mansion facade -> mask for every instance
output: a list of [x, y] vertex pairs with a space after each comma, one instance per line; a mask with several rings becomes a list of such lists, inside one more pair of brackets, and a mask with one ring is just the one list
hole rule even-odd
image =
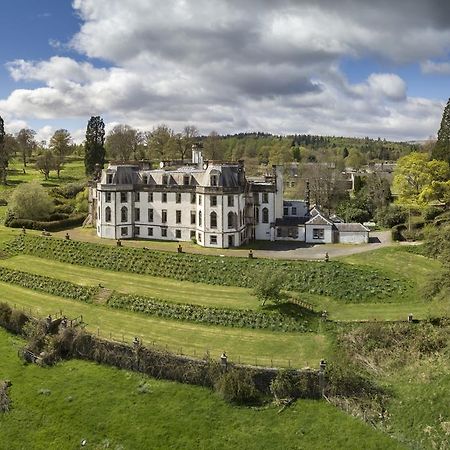
[[149, 163], [142, 162], [130, 163], [112, 163], [101, 173], [101, 177], [91, 191], [91, 218], [96, 227], [98, 236], [113, 239], [128, 239], [132, 238], [183, 241], [194, 241], [201, 246], [223, 248], [236, 247], [255, 240], [286, 240], [313, 243], [352, 242], [368, 242], [370, 231], [360, 224], [339, 224], [326, 217], [316, 208], [310, 208], [308, 200], [283, 201], [283, 176], [282, 167], [274, 166], [271, 172], [260, 178], [250, 179], [246, 177], [243, 162], [203, 161], [201, 151], [194, 147], [191, 163], [161, 162], [159, 169], [151, 169]]

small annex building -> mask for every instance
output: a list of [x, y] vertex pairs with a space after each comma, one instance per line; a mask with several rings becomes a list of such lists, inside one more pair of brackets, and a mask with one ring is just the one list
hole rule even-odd
[[369, 242], [369, 230], [361, 224], [344, 223], [338, 218], [329, 218], [317, 206], [310, 207], [309, 200], [283, 200], [283, 167], [275, 166], [261, 178], [247, 178], [243, 161], [204, 161], [200, 149], [194, 145], [192, 161], [162, 161], [159, 168], [152, 169], [148, 162], [112, 162], [99, 175], [90, 192], [90, 220], [95, 226], [99, 237], [114, 239], [150, 239], [180, 241], [194, 241], [201, 246], [222, 248], [237, 247], [255, 240], [294, 241], [315, 244], [340, 242], [356, 244]]

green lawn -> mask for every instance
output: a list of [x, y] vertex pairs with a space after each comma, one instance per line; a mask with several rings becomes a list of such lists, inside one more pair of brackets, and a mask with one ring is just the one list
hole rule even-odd
[[[17, 351], [24, 342], [0, 329], [0, 379], [12, 380], [10, 392], [13, 408], [8, 414], [0, 414], [0, 448], [9, 450], [72, 449], [79, 448], [82, 440], [87, 439], [87, 448], [138, 449], [323, 449], [404, 449], [394, 440], [336, 409], [325, 402], [300, 400], [281, 414], [277, 414], [278, 407], [252, 408], [234, 407], [225, 403], [208, 389], [152, 379], [138, 374], [88, 362], [72, 360], [47, 369], [32, 365], [25, 365], [17, 358]], [[143, 383], [147, 388], [148, 393], [138, 393]]]
[[287, 333], [239, 328], [229, 328], [196, 324], [185, 322], [164, 320], [136, 313], [112, 309], [107, 307], [77, 302], [0, 282], [0, 300], [30, 310], [34, 315], [43, 317], [61, 310], [67, 317], [72, 318], [81, 315], [88, 324], [88, 331], [95, 333], [100, 329], [100, 335], [120, 341], [122, 337], [130, 343], [134, 336], [140, 336], [146, 345], [154, 344], [172, 351], [202, 357], [208, 349], [212, 357], [218, 356], [225, 350], [233, 361], [241, 361], [249, 364], [270, 365], [286, 367], [290, 365], [297, 367], [316, 367], [321, 358], [327, 358], [331, 352], [329, 338], [323, 334], [307, 333]]
[[117, 272], [74, 265], [27, 255], [20, 255], [4, 260], [0, 260], [0, 265], [16, 270], [20, 270], [36, 274], [64, 280], [81, 285], [96, 286], [100, 283], [107, 288], [121, 292], [155, 297], [170, 301], [220, 307], [226, 307], [244, 309], [258, 309], [259, 302], [249, 289], [236, 287], [216, 286], [204, 284], [178, 281], [170, 279], [122, 272]]

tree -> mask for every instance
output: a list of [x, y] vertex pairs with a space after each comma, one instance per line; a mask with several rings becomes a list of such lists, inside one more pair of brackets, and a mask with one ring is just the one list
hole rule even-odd
[[0, 115], [0, 184], [6, 184], [7, 174], [7, 170], [9, 162], [9, 153], [8, 149], [5, 144], [5, 140], [6, 134], [4, 128], [4, 121]]
[[125, 124], [118, 124], [109, 133], [106, 139], [106, 149], [109, 156], [114, 159], [122, 161], [126, 161], [132, 158], [137, 159], [137, 150], [142, 141], [142, 134], [138, 131], [130, 126]]
[[428, 155], [424, 153], [413, 152], [408, 155], [399, 159], [394, 174], [394, 180], [393, 184], [395, 189], [398, 193], [399, 202], [407, 205], [424, 203], [427, 196], [421, 195], [422, 191], [426, 190], [434, 182], [443, 182], [448, 181], [450, 174], [450, 166], [446, 161], [430, 160]]
[[204, 146], [204, 153], [206, 158], [210, 160], [220, 160], [223, 153], [222, 143], [219, 135], [216, 131], [212, 131], [208, 136], [205, 141]]
[[23, 168], [24, 174], [27, 164], [27, 160], [32, 154], [32, 152], [37, 148], [37, 144], [34, 138], [36, 132], [30, 129], [24, 128], [19, 131], [16, 137], [17, 144], [21, 153], [23, 164]]
[[49, 146], [53, 153], [55, 157], [55, 169], [57, 172], [58, 179], [60, 176], [60, 172], [63, 166], [65, 160], [65, 156], [70, 152], [72, 140], [70, 133], [65, 129], [60, 129], [56, 130], [50, 140]]
[[50, 150], [44, 150], [42, 154], [36, 158], [36, 162], [35, 166], [37, 170], [41, 172], [44, 176], [45, 180], [48, 180], [49, 176], [51, 170], [55, 170], [57, 166], [56, 163], [56, 158]]
[[156, 158], [160, 160], [169, 159], [173, 155], [174, 143], [174, 138], [173, 140], [174, 132], [167, 125], [161, 124], [155, 128], [150, 132], [145, 133], [145, 139], [146, 141], [149, 159], [154, 159]]
[[263, 305], [268, 301], [279, 302], [282, 296], [281, 291], [283, 285], [284, 279], [284, 275], [279, 271], [268, 269], [261, 272], [260, 276], [256, 282], [254, 289], [254, 293], [257, 299], [261, 301]]
[[184, 160], [191, 150], [194, 143], [196, 142], [199, 135], [198, 129], [193, 125], [188, 125], [184, 127], [181, 137], [181, 145], [179, 149], [181, 160]]
[[103, 120], [100, 116], [92, 116], [88, 122], [86, 131], [85, 152], [85, 170], [87, 175], [91, 175], [94, 174], [97, 163], [102, 169], [105, 162], [105, 150], [104, 146], [105, 140], [105, 126]]
[[449, 99], [443, 113], [439, 131], [438, 132], [438, 138], [433, 150], [432, 151], [432, 159], [435, 159], [445, 161], [450, 164], [450, 99]]
[[13, 214], [15, 218], [23, 219], [40, 220], [48, 218], [54, 209], [53, 202], [43, 187], [38, 182], [33, 182], [31, 183], [21, 184], [15, 189], [11, 197], [8, 205], [9, 211]]

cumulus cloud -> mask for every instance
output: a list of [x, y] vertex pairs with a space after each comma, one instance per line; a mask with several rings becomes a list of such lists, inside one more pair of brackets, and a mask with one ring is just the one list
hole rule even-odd
[[[59, 48], [69, 46], [78, 53], [78, 59], [56, 56], [44, 61], [13, 60], [7, 67], [13, 79], [22, 83], [31, 82], [40, 84], [38, 88], [18, 89], [0, 102], [0, 109], [15, 117], [48, 119], [64, 117], [88, 117], [92, 114], [101, 114], [111, 122], [124, 122], [146, 130], [163, 121], [179, 130], [185, 123], [195, 123], [205, 134], [214, 129], [223, 132], [261, 130], [279, 133], [306, 132], [325, 134], [378, 135], [394, 138], [421, 138], [435, 132], [442, 110], [443, 103], [407, 96], [407, 83], [395, 73], [372, 73], [364, 81], [351, 84], [338, 66], [342, 58], [376, 57], [393, 65], [423, 61], [422, 70], [426, 73], [446, 70], [446, 65], [430, 62], [445, 56], [450, 49], [450, 6], [441, 1], [381, 0], [375, 4], [368, 0], [333, 1], [269, 0], [195, 0], [74, 0], [73, 5], [83, 24], [68, 44], [58, 44]], [[97, 67], [97, 59], [102, 61], [102, 68]]]

